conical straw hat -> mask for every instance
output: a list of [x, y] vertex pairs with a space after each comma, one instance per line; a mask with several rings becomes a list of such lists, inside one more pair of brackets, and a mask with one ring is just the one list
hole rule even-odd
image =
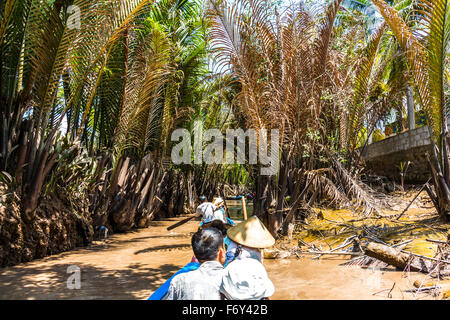
[[272, 247], [275, 243], [275, 239], [264, 225], [256, 216], [252, 216], [252, 217], [245, 221], [244, 221], [229, 229], [227, 232], [228, 237], [233, 241], [244, 246], [255, 248], [267, 248]]
[[224, 204], [224, 200], [223, 199], [219, 197], [220, 198], [216, 198], [213, 200], [213, 204], [217, 207], [220, 205]]

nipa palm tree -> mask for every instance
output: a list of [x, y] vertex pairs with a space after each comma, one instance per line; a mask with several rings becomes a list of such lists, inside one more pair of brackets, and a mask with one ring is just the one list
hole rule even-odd
[[[229, 72], [240, 86], [240, 91], [233, 100], [244, 116], [247, 128], [262, 129], [279, 129], [281, 134], [280, 153], [280, 173], [273, 177], [256, 175], [255, 214], [268, 218], [271, 230], [274, 234], [290, 219], [300, 206], [307, 207], [319, 199], [326, 198], [343, 203], [349, 200], [343, 192], [358, 199], [357, 204], [365, 203], [365, 214], [377, 211], [370, 196], [339, 162], [329, 146], [333, 132], [339, 125], [336, 116], [340, 117], [345, 110], [336, 109], [336, 105], [329, 102], [327, 95], [348, 87], [349, 79], [354, 73], [347, 71], [353, 67], [346, 63], [343, 72], [333, 48], [336, 19], [340, 10], [341, 0], [332, 1], [322, 14], [315, 16], [304, 6], [290, 7], [283, 16], [264, 1], [252, 0], [233, 1], [211, 1], [209, 13], [211, 24], [211, 45], [218, 63], [225, 72]], [[383, 30], [382, 28], [370, 43], [366, 53], [367, 77], [372, 71], [373, 62]], [[295, 175], [297, 187], [293, 192], [291, 208], [287, 218], [283, 221], [283, 211], [288, 182]], [[369, 84], [365, 83], [358, 95], [363, 96]], [[325, 166], [332, 166], [335, 170], [327, 170]], [[334, 125], [333, 129], [328, 128], [330, 123]], [[354, 53], [348, 49], [349, 57]], [[258, 168], [253, 168], [252, 172], [258, 172]], [[273, 213], [268, 214], [270, 208]]]

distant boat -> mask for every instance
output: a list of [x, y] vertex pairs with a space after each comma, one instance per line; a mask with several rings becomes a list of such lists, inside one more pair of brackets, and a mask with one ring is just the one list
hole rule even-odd
[[230, 196], [226, 197], [226, 200], [241, 200], [243, 196], [242, 195], [240, 196]]
[[[241, 195], [238, 195], [240, 196], [229, 196], [225, 197], [225, 200], [240, 200], [245, 196]], [[251, 194], [247, 194], [245, 197], [246, 199], [251, 200], [253, 199], [253, 195]]]

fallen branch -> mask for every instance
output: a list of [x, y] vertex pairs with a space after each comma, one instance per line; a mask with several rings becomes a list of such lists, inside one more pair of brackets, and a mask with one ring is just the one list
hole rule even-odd
[[388, 288], [389, 289], [385, 289], [375, 293], [373, 293], [373, 295], [377, 295], [378, 294], [389, 290], [388, 295], [387, 294], [388, 298], [392, 299], [390, 298], [392, 298], [392, 294], [391, 293], [393, 290], [396, 284], [395, 281], [393, 285], [390, 289]]
[[[365, 250], [365, 254], [370, 257], [374, 258], [401, 269], [404, 269], [408, 265], [409, 259], [409, 255], [405, 254], [398, 250], [389, 246], [382, 244], [372, 242], [368, 244]], [[412, 266], [415, 272], [421, 270]]]
[[450, 281], [432, 281], [424, 283], [423, 283], [424, 281], [417, 280], [414, 282], [414, 286], [417, 288], [426, 287], [438, 287], [442, 289], [445, 289], [450, 290]]
[[440, 244], [448, 244], [448, 242], [446, 241], [442, 241], [430, 239], [427, 238], [426, 241], [427, 241]]
[[[351, 241], [357, 236], [355, 235], [346, 239], [343, 244], [339, 246], [334, 249], [333, 249], [328, 252], [334, 252], [338, 250], [342, 249], [354, 243]], [[314, 260], [319, 258], [323, 255], [322, 254], [318, 254], [318, 256], [311, 258]]]
[[440, 262], [438, 263], [450, 264], [450, 261], [438, 259], [425, 256], [413, 253], [408, 251], [402, 250], [400, 251], [403, 253], [405, 253], [419, 258], [433, 261]]
[[363, 255], [362, 253], [352, 252], [334, 252], [330, 251], [324, 252], [314, 252], [308, 251], [310, 252], [302, 252], [299, 254], [313, 254], [318, 255], [316, 254], [325, 255], [348, 255], [357, 256], [361, 256]]
[[440, 288], [437, 286], [431, 286], [429, 287], [414, 288], [412, 289], [404, 290], [404, 292], [413, 292], [413, 293], [425, 291], [436, 290]]
[[430, 177], [427, 182], [423, 185], [419, 191], [413, 199], [403, 211], [400, 215], [397, 216], [396, 220], [399, 220], [409, 208], [412, 204], [417, 198], [420, 194], [425, 188], [428, 184], [431, 179]]
[[411, 240], [406, 240], [406, 241], [393, 245], [394, 248], [401, 247], [401, 246], [405, 246], [413, 241], [413, 239], [409, 239]]
[[[380, 261], [376, 259], [365, 255], [360, 257], [354, 258], [351, 260], [343, 264], [344, 265], [367, 265], [372, 262], [371, 261], [375, 260]], [[407, 244], [408, 244], [414, 240], [411, 239], [406, 241], [392, 245], [392, 247], [398, 249], [396, 250], [401, 250], [405, 248]]]

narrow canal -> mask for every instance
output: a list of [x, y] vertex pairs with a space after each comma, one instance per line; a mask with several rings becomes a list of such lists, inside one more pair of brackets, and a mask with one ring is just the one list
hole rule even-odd
[[[11, 267], [0, 269], [0, 299], [147, 299], [166, 279], [191, 260], [190, 236], [197, 228], [198, 222], [192, 221], [170, 232], [165, 229], [183, 217], [162, 221], [155, 221], [150, 228], [125, 234], [114, 234], [105, 241], [98, 241], [88, 247], [52, 256], [39, 260]], [[273, 299], [429, 299], [431, 296], [416, 296], [402, 291], [411, 288], [413, 281], [418, 278], [407, 277], [401, 272], [390, 270], [376, 270], [339, 266], [344, 260], [334, 258], [330, 259], [312, 260], [308, 257], [298, 259], [276, 260], [264, 260], [265, 266], [276, 289]], [[81, 289], [68, 289], [67, 280], [71, 275], [67, 269], [79, 267], [81, 275]]]

